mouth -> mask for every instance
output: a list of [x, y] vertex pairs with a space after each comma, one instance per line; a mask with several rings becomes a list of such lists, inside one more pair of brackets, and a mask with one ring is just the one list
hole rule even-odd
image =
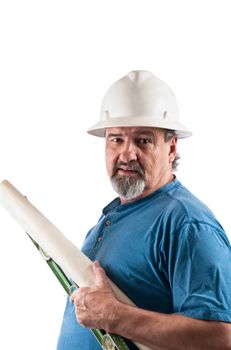
[[143, 178], [144, 178], [144, 171], [140, 165], [136, 162], [131, 162], [127, 163], [121, 162], [119, 162], [114, 165], [114, 166], [112, 174], [112, 177], [116, 176], [116, 175], [133, 177], [137, 176]]
[[139, 172], [136, 170], [131, 169], [127, 168], [119, 167], [121, 168], [118, 168], [116, 173], [120, 175], [133, 176], [138, 175], [140, 176]]

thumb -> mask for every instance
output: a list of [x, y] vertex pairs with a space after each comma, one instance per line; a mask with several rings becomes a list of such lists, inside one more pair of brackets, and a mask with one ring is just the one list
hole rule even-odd
[[106, 274], [104, 270], [100, 265], [98, 261], [95, 261], [93, 264], [93, 272], [95, 276], [96, 285], [100, 287], [109, 287], [108, 279], [107, 278]]

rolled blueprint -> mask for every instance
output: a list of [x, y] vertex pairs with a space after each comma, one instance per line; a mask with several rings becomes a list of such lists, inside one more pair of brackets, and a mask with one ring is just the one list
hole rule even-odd
[[[14, 187], [11, 183], [5, 180], [0, 183], [0, 203], [11, 215], [18, 223], [39, 245], [65, 272], [79, 287], [90, 286], [94, 286], [94, 278], [91, 260], [86, 256], [69, 240], [37, 209], [31, 204], [29, 200]], [[134, 306], [134, 303], [111, 281], [109, 281], [113, 291], [117, 298], [122, 302]], [[136, 344], [140, 350], [148, 350], [148, 348], [140, 344]]]

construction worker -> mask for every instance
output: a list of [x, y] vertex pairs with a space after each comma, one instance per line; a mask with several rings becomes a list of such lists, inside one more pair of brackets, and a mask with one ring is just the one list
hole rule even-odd
[[[67, 302], [57, 348], [59, 350], [97, 350], [101, 348], [87, 328], [97, 328], [118, 334], [125, 338], [130, 349], [137, 349], [133, 341], [156, 350], [174, 349], [191, 350], [209, 349], [226, 350], [231, 349], [231, 253], [230, 244], [224, 230], [208, 207], [204, 204], [182, 185], [175, 175], [178, 157], [177, 150], [177, 143], [179, 139], [191, 136], [191, 132], [179, 122], [177, 103], [174, 94], [168, 86], [148, 71], [133, 71], [114, 83], [107, 92], [103, 100], [100, 121], [88, 130], [89, 134], [105, 138], [106, 167], [112, 186], [119, 196], [105, 207], [98, 222], [87, 234], [82, 250], [94, 262], [95, 285], [78, 289]], [[108, 282], [107, 275], [135, 303], [137, 307], [126, 305], [115, 297]]]

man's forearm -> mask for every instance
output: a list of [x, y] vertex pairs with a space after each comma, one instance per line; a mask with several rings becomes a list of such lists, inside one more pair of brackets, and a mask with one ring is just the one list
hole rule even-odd
[[114, 320], [109, 326], [108, 331], [113, 332], [137, 342], [144, 344], [154, 350], [219, 350], [231, 350], [231, 324], [220, 322], [199, 320], [175, 314], [167, 315], [148, 311], [122, 304], [120, 304], [117, 308], [114, 315]]
[[122, 303], [114, 296], [104, 270], [100, 266], [98, 263], [93, 263], [93, 271], [95, 275], [95, 286], [80, 288], [71, 295], [71, 301], [74, 302], [77, 322], [86, 327], [103, 329], [109, 332], [123, 336], [137, 343], [145, 345], [151, 349], [156, 350], [231, 350], [231, 324], [222, 322], [200, 320], [176, 314], [164, 314], [145, 310]]

